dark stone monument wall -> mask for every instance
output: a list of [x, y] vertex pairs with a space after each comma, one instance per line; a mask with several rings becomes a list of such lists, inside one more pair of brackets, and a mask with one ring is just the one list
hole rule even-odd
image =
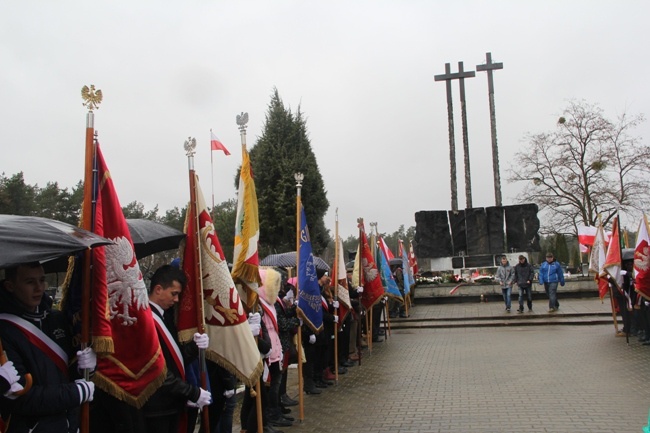
[[449, 225], [446, 211], [420, 211], [415, 214], [416, 227], [415, 240], [415, 252], [417, 257], [427, 257], [431, 258], [438, 257], [448, 257], [453, 255]]
[[415, 214], [416, 227], [415, 240], [415, 248], [417, 257], [428, 258], [453, 257], [462, 255], [466, 256], [465, 265], [473, 267], [489, 266], [492, 255], [515, 251], [536, 252], [540, 250], [538, 229], [540, 225], [537, 216], [538, 208], [536, 204], [525, 204], [500, 207], [474, 208], [456, 211], [420, 211]]

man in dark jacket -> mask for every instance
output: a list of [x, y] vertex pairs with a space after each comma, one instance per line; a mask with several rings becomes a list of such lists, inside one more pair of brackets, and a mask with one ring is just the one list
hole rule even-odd
[[[80, 404], [93, 400], [94, 384], [81, 379], [74, 381], [69, 378], [80, 376], [76, 365], [70, 368], [69, 361], [73, 354], [71, 330], [63, 313], [51, 309], [52, 301], [49, 296], [44, 296], [46, 285], [43, 267], [37, 261], [5, 270], [5, 279], [0, 290], [0, 335], [7, 357], [12, 362], [21, 378], [19, 384], [25, 386], [25, 374], [30, 373], [34, 384], [22, 395], [4, 395], [0, 401], [0, 409], [4, 417], [11, 416], [7, 433], [76, 432], [79, 425], [79, 410]], [[91, 349], [78, 353], [78, 367], [95, 369], [96, 357]]]
[[528, 311], [532, 313], [532, 282], [534, 279], [534, 270], [531, 264], [527, 260], [525, 256], [521, 255], [519, 257], [519, 262], [515, 267], [515, 281], [519, 288], [519, 306], [518, 313], [524, 313], [524, 296], [526, 296], [527, 301]]
[[185, 381], [185, 365], [197, 357], [199, 348], [208, 348], [208, 337], [204, 334], [194, 334], [194, 343], [179, 345], [176, 326], [174, 320], [172, 307], [178, 302], [180, 294], [186, 284], [185, 274], [178, 268], [168, 265], [164, 265], [157, 270], [152, 277], [149, 292], [149, 300], [162, 351], [165, 358], [167, 369], [167, 375], [163, 384], [151, 397], [143, 408], [147, 430], [151, 433], [177, 433], [180, 417], [185, 410], [187, 402], [191, 402], [200, 408], [210, 403], [211, 395], [207, 390], [191, 385]]

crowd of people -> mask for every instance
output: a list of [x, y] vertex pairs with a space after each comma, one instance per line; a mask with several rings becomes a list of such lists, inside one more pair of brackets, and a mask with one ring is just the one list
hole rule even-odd
[[[72, 433], [79, 430], [81, 405], [89, 402], [89, 423], [91, 432], [151, 432], [160, 433], [204, 431], [200, 414], [203, 408], [208, 407], [210, 433], [231, 433], [237, 404], [237, 379], [229, 371], [213, 362], [205, 360], [209, 386], [194, 385], [186, 379], [185, 368], [197, 360], [199, 350], [209, 347], [208, 334], [195, 333], [191, 342], [179, 343], [174, 313], [187, 281], [186, 274], [176, 266], [164, 265], [152, 275], [148, 289], [149, 304], [166, 366], [164, 382], [147, 400], [142, 408], [137, 409], [95, 387], [92, 379], [98, 358], [92, 348], [75, 348], [72, 325], [64, 313], [53, 308], [53, 300], [45, 294], [46, 282], [44, 269], [37, 261], [5, 269], [5, 277], [0, 284], [0, 339], [6, 356], [0, 358], [0, 410], [4, 424], [0, 426], [0, 431], [25, 433], [29, 432]], [[386, 298], [373, 307], [373, 323], [367, 325], [364, 309], [359, 299], [364, 287], [352, 287], [351, 268], [347, 272], [351, 307], [346, 315], [342, 315], [337, 293], [327, 272], [319, 271], [323, 327], [319, 330], [312, 329], [299, 318], [296, 288], [271, 267], [259, 271], [263, 284], [259, 289], [258, 311], [249, 312], [248, 323], [265, 366], [261, 379], [262, 422], [265, 433], [277, 433], [279, 428], [291, 426], [295, 421], [290, 408], [299, 404], [287, 391], [288, 365], [298, 363], [301, 352], [303, 393], [316, 397], [334, 384], [334, 380], [358, 364], [369, 337], [375, 343], [381, 342], [384, 331], [380, 329], [380, 320], [385, 307]], [[258, 431], [257, 410], [253, 390], [246, 388], [242, 395], [239, 421], [242, 431], [250, 433]]]

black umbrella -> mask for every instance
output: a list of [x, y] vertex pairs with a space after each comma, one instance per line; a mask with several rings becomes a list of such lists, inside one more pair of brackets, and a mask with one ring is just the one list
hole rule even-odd
[[[273, 254], [268, 256], [261, 260], [260, 265], [263, 266], [290, 267], [296, 267], [296, 251], [278, 254]], [[330, 269], [326, 262], [318, 257], [314, 256], [314, 260], [315, 264], [317, 270], [325, 271], [329, 271]]]
[[0, 268], [6, 268], [23, 263], [36, 262], [45, 262], [80, 251], [90, 247], [112, 244], [109, 240], [90, 232], [69, 224], [47, 218], [10, 215], [0, 215]]
[[168, 226], [151, 220], [143, 219], [126, 219], [127, 223], [135, 249], [136, 257], [140, 259], [159, 252], [178, 248], [180, 241], [185, 238], [185, 234], [177, 229]]
[[391, 266], [402, 266], [403, 264], [403, 262], [401, 258], [392, 258], [394, 259], [390, 259], [388, 263], [390, 267]]

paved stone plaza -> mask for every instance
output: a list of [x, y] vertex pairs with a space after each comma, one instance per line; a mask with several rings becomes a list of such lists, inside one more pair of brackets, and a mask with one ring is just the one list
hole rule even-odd
[[[305, 395], [305, 420], [281, 429], [286, 432], [605, 432], [639, 432], [646, 425], [650, 403], [650, 347], [641, 345], [634, 337], [627, 346], [625, 338], [615, 337], [611, 324], [588, 326], [521, 326], [442, 329], [414, 329], [394, 330], [388, 341], [374, 345], [372, 354], [363, 357], [362, 366], [351, 367], [348, 374], [340, 376], [339, 384], [328, 388], [321, 396]], [[457, 306], [417, 306], [415, 310], [450, 308], [458, 310]], [[572, 311], [572, 302], [585, 302], [566, 300], [562, 309]], [[290, 382], [296, 384], [296, 370], [290, 370]], [[289, 394], [295, 398], [298, 390], [294, 385]], [[603, 307], [597, 300], [593, 305], [599, 310]], [[297, 417], [296, 406], [291, 414]]]

